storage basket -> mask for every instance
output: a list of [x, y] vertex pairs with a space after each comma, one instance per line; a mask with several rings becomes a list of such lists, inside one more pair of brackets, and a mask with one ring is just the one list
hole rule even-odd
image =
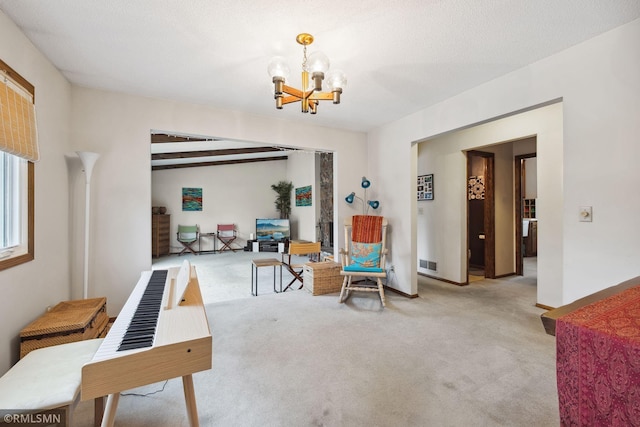
[[321, 262], [306, 263], [303, 268], [304, 288], [314, 295], [319, 295], [337, 292], [341, 290], [343, 278], [340, 274], [342, 264], [330, 261]]
[[20, 358], [24, 357], [29, 352], [39, 348], [89, 339], [105, 337], [109, 320], [106, 309], [106, 297], [89, 299], [66, 301], [60, 303], [23, 329], [20, 333]]

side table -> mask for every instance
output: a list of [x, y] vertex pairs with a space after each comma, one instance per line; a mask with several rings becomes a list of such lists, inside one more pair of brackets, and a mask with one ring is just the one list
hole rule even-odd
[[[207, 233], [199, 233], [198, 240], [198, 253], [215, 253], [216, 251], [216, 233], [214, 232], [211, 232]], [[201, 246], [202, 248], [201, 242], [202, 244], [202, 237], [204, 237], [211, 238], [213, 243], [213, 250], [209, 251], [202, 251]]]
[[[268, 258], [266, 259], [256, 259], [252, 260], [251, 288], [251, 292], [253, 296], [258, 296], [258, 269], [261, 267], [273, 267], [273, 286], [274, 292], [278, 292], [276, 289], [276, 267], [280, 267], [280, 292], [282, 292], [282, 262], [277, 259], [273, 258]], [[255, 272], [255, 293], [254, 290], [254, 270]]]

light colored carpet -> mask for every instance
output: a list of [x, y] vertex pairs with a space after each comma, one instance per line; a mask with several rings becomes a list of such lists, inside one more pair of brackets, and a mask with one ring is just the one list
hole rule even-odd
[[[377, 294], [357, 293], [344, 304], [338, 304], [337, 294], [313, 296], [304, 290], [277, 294], [272, 293], [271, 275], [265, 279], [265, 292], [258, 297], [250, 297], [250, 256], [265, 254], [238, 253], [204, 256], [195, 261], [204, 296], [244, 294], [241, 298], [207, 302], [206, 308], [213, 335], [213, 369], [193, 375], [201, 426], [558, 426], [559, 422], [555, 373], [555, 339], [544, 332], [539, 316], [544, 311], [535, 307], [535, 277], [479, 281], [464, 288], [420, 277], [419, 297], [412, 300], [387, 291], [388, 307], [382, 311]], [[145, 397], [126, 395], [121, 398], [116, 418], [116, 426], [187, 426], [181, 380], [172, 378], [163, 390]], [[92, 422], [92, 404], [83, 401], [76, 411], [74, 426], [89, 426]], [[138, 388], [132, 392], [143, 394], [162, 389], [163, 383]], [[234, 284], [216, 279], [218, 273], [227, 279], [236, 275], [239, 282]], [[221, 264], [209, 271], [201, 263]], [[206, 289], [230, 287], [227, 291]], [[234, 257], [240, 265], [232, 267]], [[217, 270], [231, 268], [227, 274]]]

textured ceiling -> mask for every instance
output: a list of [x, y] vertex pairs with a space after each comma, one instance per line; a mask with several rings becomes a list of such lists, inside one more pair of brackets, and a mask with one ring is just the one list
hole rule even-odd
[[[0, 7], [71, 82], [83, 86], [188, 102], [358, 131], [366, 131], [409, 114], [640, 17], [640, 0], [306, 0], [246, 1], [178, 0], [0, 0]], [[330, 58], [333, 68], [343, 69], [349, 79], [340, 106], [321, 102], [317, 116], [301, 114], [297, 103], [276, 111], [272, 94], [272, 85], [265, 68], [273, 55], [287, 57], [292, 73], [291, 86], [298, 87], [302, 49], [294, 39], [301, 32], [312, 33], [316, 39], [308, 51], [321, 50]]]

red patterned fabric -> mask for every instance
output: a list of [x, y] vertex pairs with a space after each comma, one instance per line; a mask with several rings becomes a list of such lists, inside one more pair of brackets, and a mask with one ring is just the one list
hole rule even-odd
[[382, 224], [383, 217], [379, 216], [361, 215], [355, 215], [352, 219], [352, 241], [363, 243], [376, 243], [381, 242]]
[[557, 359], [557, 377], [561, 424], [563, 426], [640, 426], [640, 285], [598, 302], [586, 306], [558, 319], [556, 325]]

